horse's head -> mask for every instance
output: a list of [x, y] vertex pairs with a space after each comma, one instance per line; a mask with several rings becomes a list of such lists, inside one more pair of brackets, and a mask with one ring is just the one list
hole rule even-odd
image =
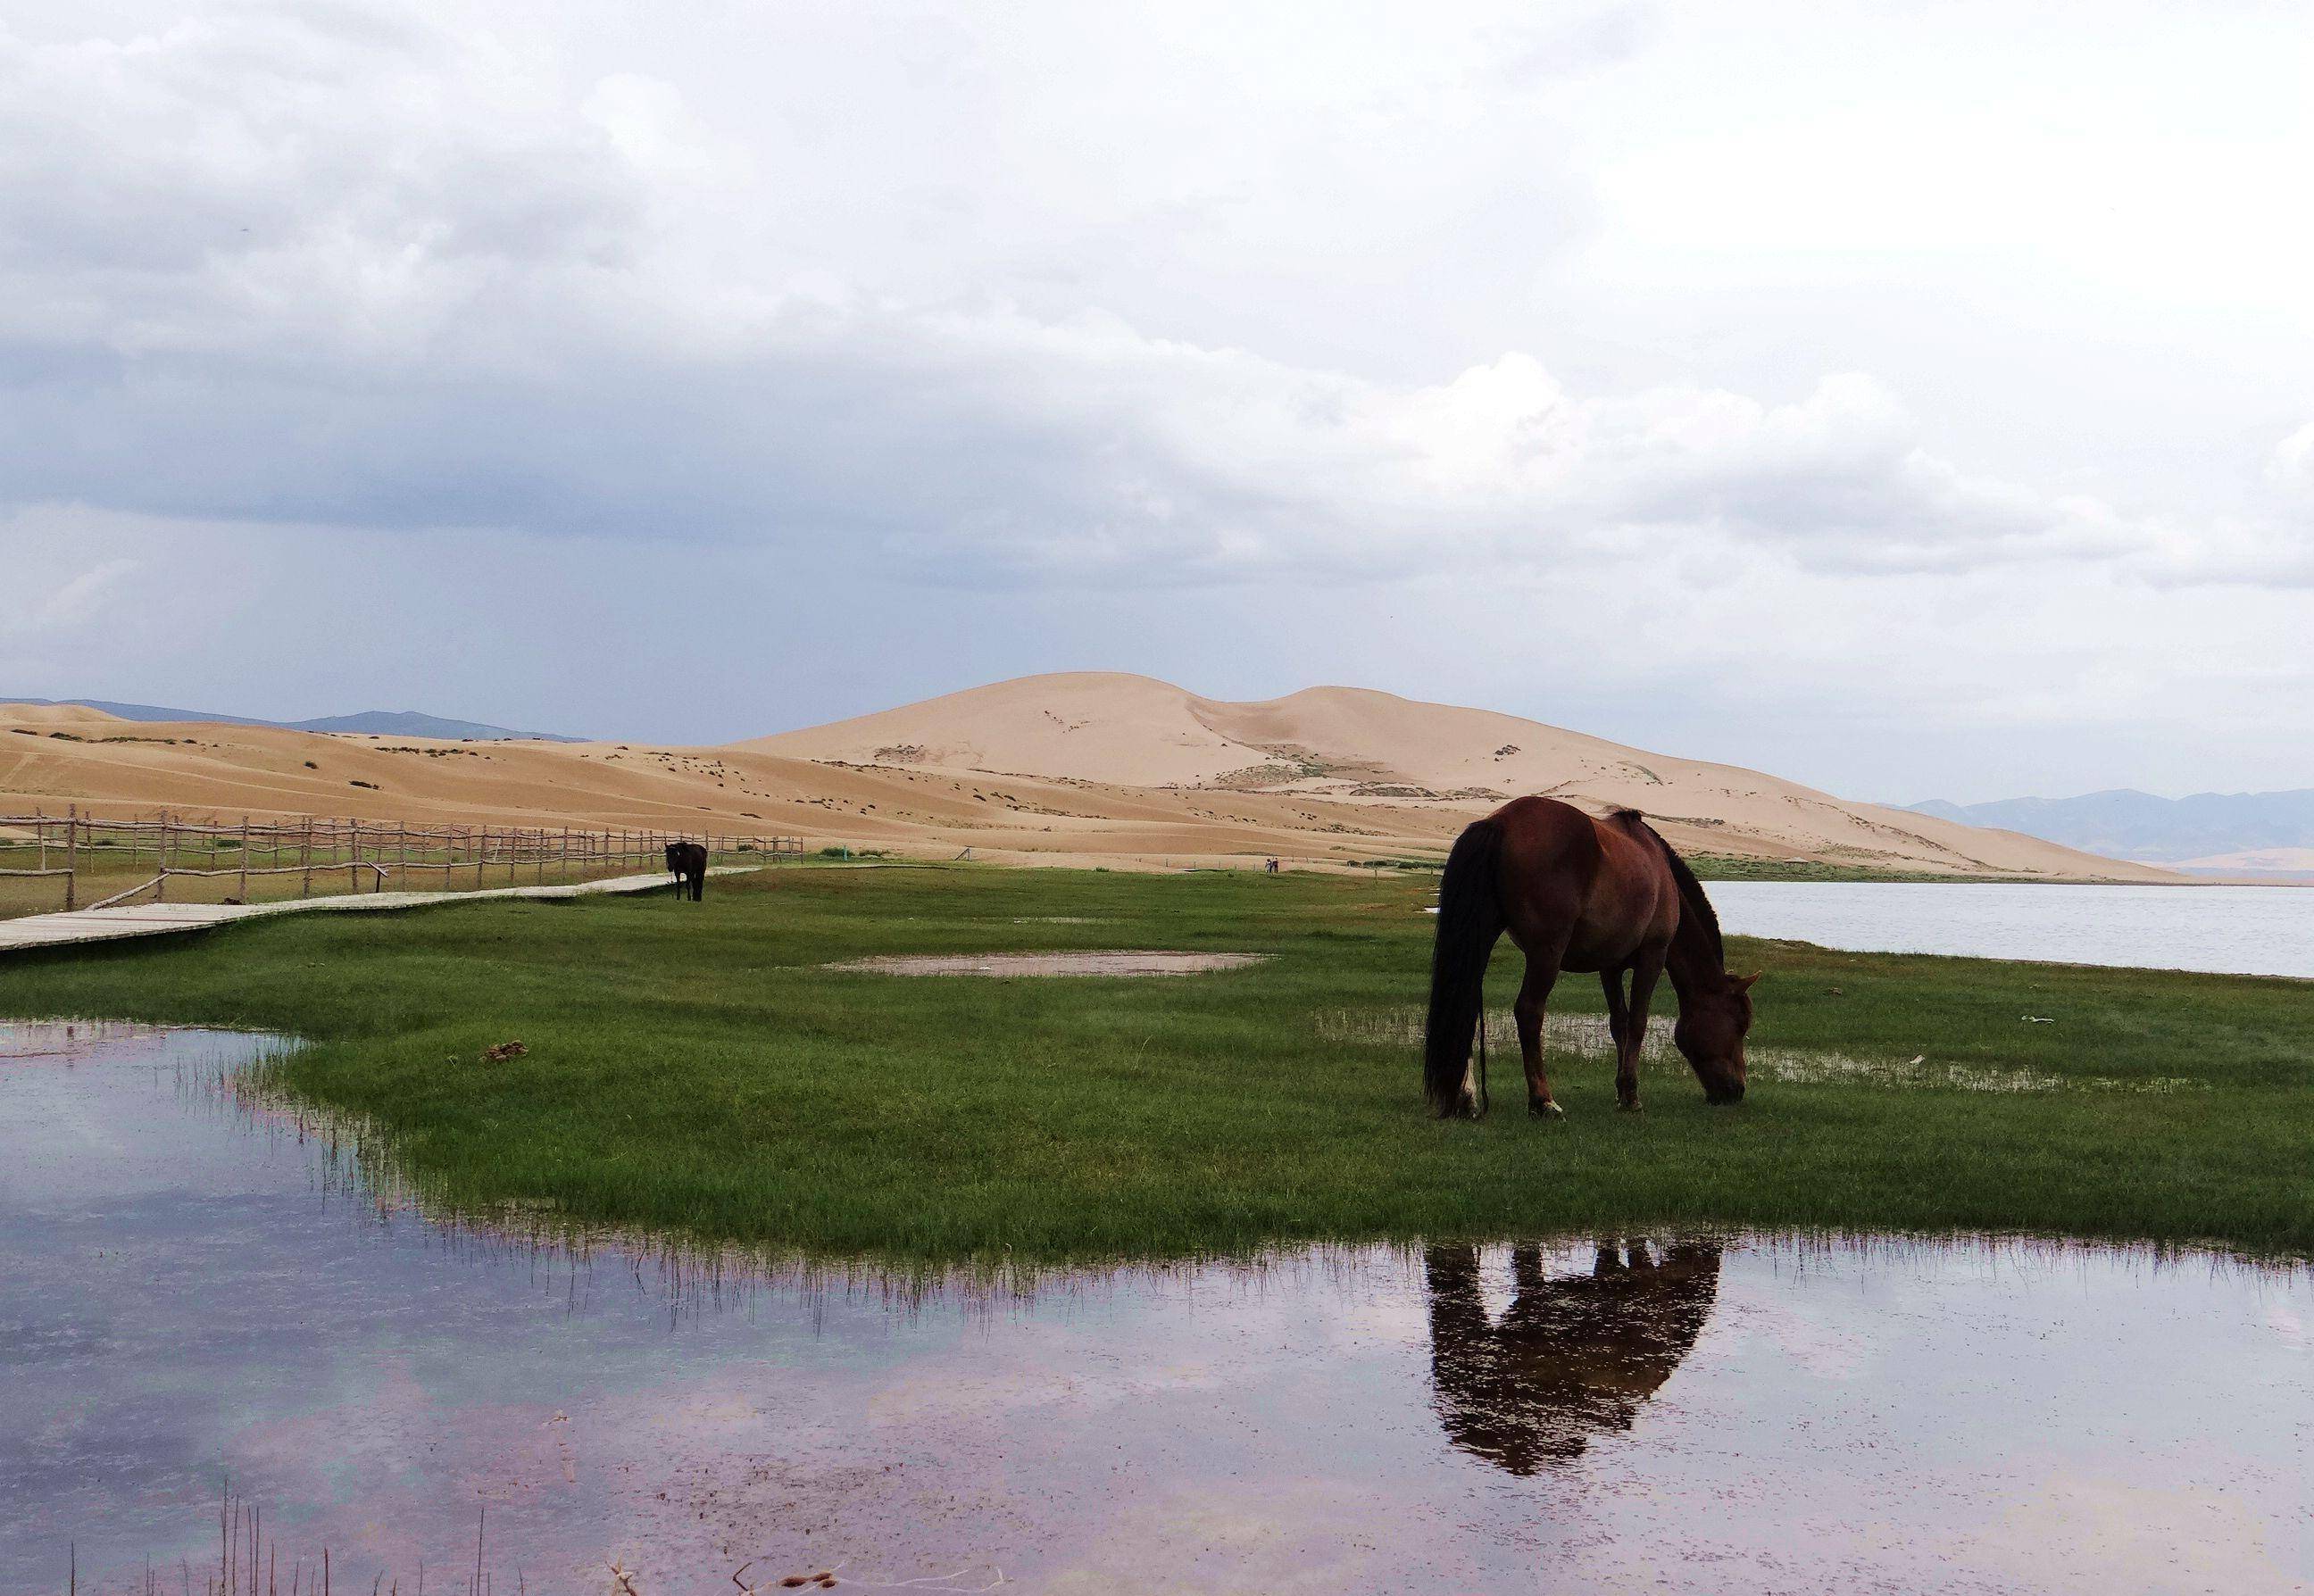
[[1679, 1018], [1673, 1035], [1675, 1045], [1692, 1067], [1712, 1104], [1731, 1104], [1741, 1100], [1746, 1089], [1744, 1039], [1753, 1020], [1753, 1003], [1748, 992], [1761, 975], [1737, 977], [1722, 974], [1717, 983], [1702, 990], [1683, 993]]
[[665, 846], [666, 867], [671, 873], [678, 869], [678, 851], [682, 845], [678, 843], [671, 842]]

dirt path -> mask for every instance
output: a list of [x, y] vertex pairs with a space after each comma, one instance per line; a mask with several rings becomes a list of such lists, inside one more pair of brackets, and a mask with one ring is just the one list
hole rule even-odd
[[[664, 871], [578, 883], [431, 892], [384, 892], [310, 898], [255, 904], [152, 904], [49, 913], [0, 921], [0, 955], [142, 937], [184, 934], [252, 919], [305, 912], [343, 912], [405, 909], [490, 899], [552, 899], [605, 893], [638, 893], [670, 885]], [[751, 872], [761, 866], [726, 866], [709, 870], [714, 876]]]

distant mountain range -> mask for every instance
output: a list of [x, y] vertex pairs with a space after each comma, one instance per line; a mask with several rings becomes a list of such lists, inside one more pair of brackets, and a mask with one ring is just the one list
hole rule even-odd
[[1905, 806], [1915, 812], [1970, 824], [2006, 829], [2107, 856], [2154, 863], [2279, 869], [2314, 869], [2314, 789], [2231, 794], [2205, 793], [2173, 799], [2131, 789], [2115, 789], [2061, 799], [2026, 798], [1965, 805], [1934, 799]]
[[483, 741], [528, 739], [563, 743], [580, 742], [586, 739], [547, 734], [520, 731], [493, 725], [437, 717], [413, 711], [375, 710], [292, 722], [143, 704], [93, 700], [57, 701], [0, 696], [0, 701], [37, 705], [79, 705], [132, 721], [193, 721], [273, 727], [317, 733], [390, 736]]

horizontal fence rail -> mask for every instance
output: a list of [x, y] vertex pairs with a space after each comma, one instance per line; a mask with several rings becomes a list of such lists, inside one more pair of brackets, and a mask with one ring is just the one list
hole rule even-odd
[[389, 881], [448, 888], [574, 880], [613, 871], [663, 869], [667, 845], [691, 842], [705, 846], [711, 864], [733, 861], [793, 862], [804, 857], [803, 841], [792, 836], [732, 835], [655, 828], [434, 825], [311, 816], [287, 820], [195, 821], [165, 812], [155, 817], [104, 818], [71, 806], [64, 815], [0, 816], [0, 877], [61, 878], [64, 910], [79, 907], [84, 877], [138, 873], [149, 860], [150, 877], [86, 907], [112, 907], [150, 892], [154, 902], [165, 902], [172, 880], [232, 878], [238, 889], [226, 902], [249, 903], [252, 881], [296, 876], [300, 897], [312, 895], [315, 878], [346, 871], [348, 892], [386, 890]]

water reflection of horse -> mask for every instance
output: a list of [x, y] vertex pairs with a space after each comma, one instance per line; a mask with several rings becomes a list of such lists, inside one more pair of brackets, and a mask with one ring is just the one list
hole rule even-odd
[[1512, 1255], [1514, 1298], [1499, 1320], [1490, 1317], [1481, 1293], [1479, 1252], [1471, 1246], [1435, 1246], [1426, 1249], [1435, 1405], [1452, 1444], [1520, 1477], [1579, 1456], [1593, 1435], [1623, 1432], [1690, 1351], [1714, 1306], [1720, 1265], [1720, 1248], [1712, 1242], [1675, 1241], [1651, 1257], [1646, 1241], [1631, 1241], [1624, 1252], [1603, 1238], [1590, 1274], [1549, 1277], [1536, 1247], [1516, 1247]]

